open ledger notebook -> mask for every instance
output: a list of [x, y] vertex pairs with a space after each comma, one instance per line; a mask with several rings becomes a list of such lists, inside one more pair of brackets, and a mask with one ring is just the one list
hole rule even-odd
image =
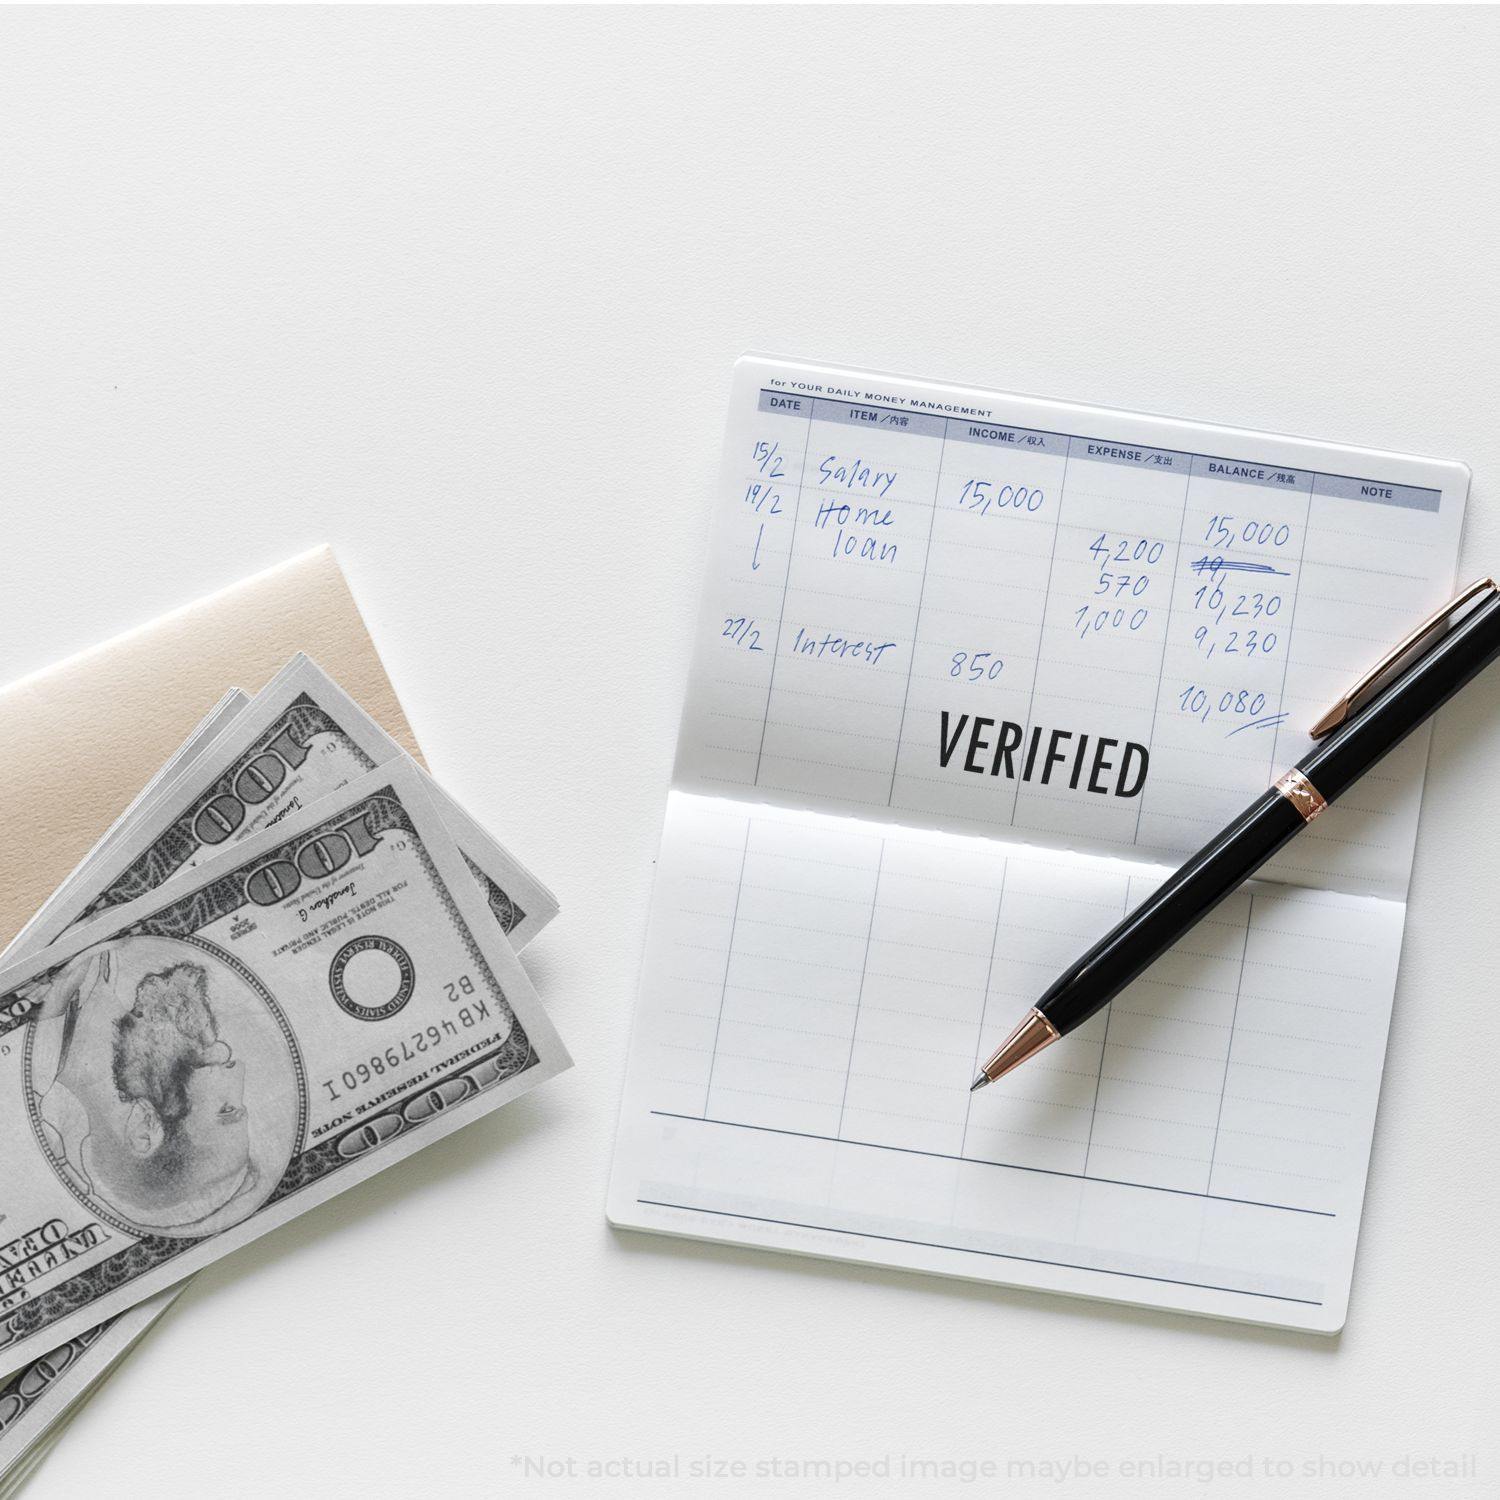
[[614, 1224], [1330, 1332], [1344, 1323], [1405, 911], [1428, 733], [1420, 731], [1088, 1025], [988, 1091], [968, 1092], [978, 1063], [1056, 974], [1310, 747], [1304, 730], [1366, 666], [1451, 593], [1468, 475], [1462, 465], [782, 361], [745, 358], [736, 371], [704, 601], [659, 864], [608, 1206]]

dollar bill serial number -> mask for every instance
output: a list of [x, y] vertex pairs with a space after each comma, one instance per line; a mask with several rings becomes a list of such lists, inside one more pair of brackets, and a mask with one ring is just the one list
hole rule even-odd
[[360, 1094], [392, 1074], [421, 1060], [438, 1061], [467, 1033], [493, 1020], [493, 1013], [488, 1002], [478, 991], [471, 977], [465, 975], [445, 985], [446, 996], [456, 1007], [452, 1014], [428, 1025], [343, 1070], [340, 1074], [322, 1080], [329, 1102]]

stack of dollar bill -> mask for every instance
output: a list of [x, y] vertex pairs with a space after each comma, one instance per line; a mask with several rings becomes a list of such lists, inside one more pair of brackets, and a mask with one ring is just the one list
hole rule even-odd
[[254, 699], [230, 691], [0, 956], [0, 1498], [27, 1476], [77, 1405], [200, 1268], [566, 1069], [571, 1062], [515, 955], [557, 912], [552, 895], [471, 818], [312, 661], [299, 655]]

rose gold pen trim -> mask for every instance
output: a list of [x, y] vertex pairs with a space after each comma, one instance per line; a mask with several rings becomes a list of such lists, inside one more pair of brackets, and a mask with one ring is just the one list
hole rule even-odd
[[986, 1063], [971, 1087], [971, 1093], [993, 1082], [1059, 1039], [1061, 1034], [1041, 1010], [1034, 1008], [1022, 1020]]
[[1306, 822], [1310, 823], [1322, 813], [1328, 805], [1326, 799], [1300, 770], [1292, 769], [1283, 774], [1275, 784], [1275, 790], [1295, 807]]

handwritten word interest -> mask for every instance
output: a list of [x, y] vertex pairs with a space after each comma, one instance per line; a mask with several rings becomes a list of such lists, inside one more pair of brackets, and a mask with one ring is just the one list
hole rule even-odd
[[828, 658], [870, 664], [879, 664], [882, 654], [896, 646], [894, 641], [877, 642], [872, 640], [850, 639], [827, 632], [820, 637], [807, 633], [804, 627], [799, 627], [791, 647], [793, 653], [821, 658]]

